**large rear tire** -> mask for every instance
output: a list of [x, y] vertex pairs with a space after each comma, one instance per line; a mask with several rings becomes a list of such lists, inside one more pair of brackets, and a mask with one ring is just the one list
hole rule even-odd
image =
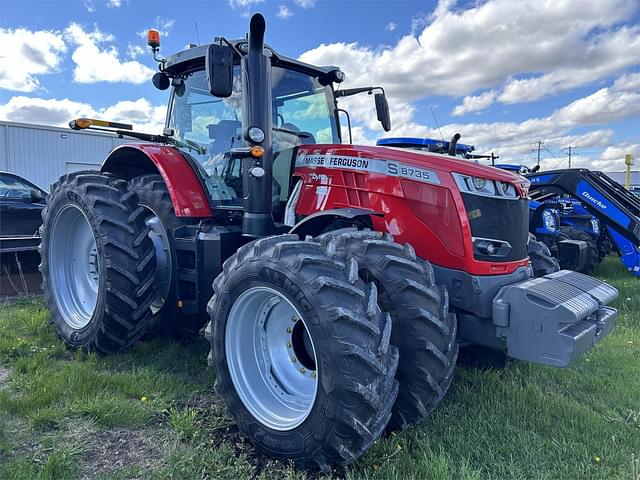
[[594, 239], [587, 233], [577, 228], [569, 226], [560, 226], [560, 235], [567, 239], [583, 241], [587, 242], [587, 258], [582, 268], [578, 269], [578, 272], [590, 275], [599, 261], [599, 254], [597, 245]]
[[359, 279], [355, 261], [340, 261], [329, 256], [318, 242], [300, 241], [296, 235], [282, 235], [257, 240], [242, 247], [224, 263], [223, 271], [213, 283], [214, 295], [207, 306], [212, 320], [206, 331], [211, 341], [217, 376], [216, 390], [225, 398], [229, 412], [236, 420], [240, 429], [260, 451], [274, 457], [292, 460], [301, 467], [315, 467], [327, 472], [332, 464], [347, 464], [361, 456], [382, 433], [390, 417], [398, 386], [394, 378], [398, 360], [397, 348], [389, 344], [392, 320], [378, 308], [376, 285], [366, 285]]
[[535, 277], [540, 277], [560, 270], [560, 268], [558, 260], [552, 256], [550, 250], [543, 242], [537, 241], [534, 235], [529, 234], [529, 239], [527, 247], [529, 257], [533, 271]]
[[400, 358], [396, 378], [400, 385], [398, 395], [387, 430], [402, 430], [421, 421], [442, 401], [452, 381], [458, 352], [456, 337], [457, 324], [455, 316], [449, 312], [448, 295], [444, 287], [436, 285], [433, 270], [430, 263], [418, 259], [410, 245], [398, 245], [390, 235], [372, 231], [349, 228], [326, 233], [318, 237], [328, 250], [343, 259], [352, 257], [357, 261], [361, 278], [377, 286], [382, 310], [390, 313], [393, 323], [391, 343], [399, 349]]
[[42, 259], [41, 268], [44, 290], [51, 314], [51, 320], [65, 343], [70, 347], [105, 353], [121, 351], [133, 345], [149, 328], [151, 317], [150, 305], [153, 299], [153, 284], [155, 265], [154, 251], [145, 223], [142, 209], [137, 206], [135, 195], [126, 191], [126, 182], [98, 172], [79, 172], [63, 176], [53, 186], [43, 213], [40, 251]]
[[177, 287], [177, 256], [174, 243], [174, 230], [187, 224], [175, 215], [173, 203], [165, 183], [161, 176], [157, 174], [150, 174], [133, 178], [129, 183], [129, 190], [135, 193], [138, 197], [139, 205], [144, 207], [144, 214], [145, 222], [150, 229], [149, 234], [156, 252], [156, 275], [154, 283], [155, 296], [151, 306], [153, 314], [152, 326], [149, 333], [176, 339], [183, 339], [196, 336], [207, 320], [206, 315], [184, 315], [178, 306]]

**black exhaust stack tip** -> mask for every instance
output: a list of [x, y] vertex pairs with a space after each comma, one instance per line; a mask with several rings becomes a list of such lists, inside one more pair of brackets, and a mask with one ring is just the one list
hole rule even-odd
[[264, 35], [266, 28], [266, 22], [264, 17], [261, 13], [257, 13], [252, 16], [250, 21], [249, 38], [249, 50], [253, 52], [262, 53], [262, 49], [264, 48]]
[[456, 149], [457, 143], [461, 137], [461, 133], [456, 133], [452, 138], [449, 145], [448, 154], [450, 156], [454, 156], [455, 158], [456, 153]]

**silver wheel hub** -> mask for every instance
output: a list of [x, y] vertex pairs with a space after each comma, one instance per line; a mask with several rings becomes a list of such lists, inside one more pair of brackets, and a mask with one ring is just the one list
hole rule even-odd
[[166, 230], [159, 217], [150, 208], [146, 207], [151, 213], [145, 220], [146, 225], [150, 227], [150, 231], [149, 236], [154, 246], [156, 257], [156, 268], [154, 282], [155, 296], [150, 308], [155, 315], [163, 306], [168, 296], [171, 285], [171, 276], [172, 262], [170, 245]]
[[311, 411], [317, 394], [318, 384], [317, 362], [313, 341], [300, 314], [293, 304], [281, 293], [269, 287], [253, 287], [241, 294], [231, 308], [226, 326], [225, 341], [226, 358], [230, 375], [237, 392], [244, 405], [256, 419], [269, 428], [281, 431], [291, 430], [303, 423]]
[[100, 273], [99, 260], [95, 237], [89, 221], [82, 210], [77, 205], [67, 204], [57, 213], [51, 229], [48, 249], [49, 271], [49, 290], [64, 320], [72, 329], [79, 330], [87, 326], [91, 320], [96, 307], [100, 282]]

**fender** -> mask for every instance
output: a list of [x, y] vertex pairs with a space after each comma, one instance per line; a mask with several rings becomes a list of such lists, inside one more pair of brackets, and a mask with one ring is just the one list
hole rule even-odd
[[381, 217], [385, 214], [373, 210], [358, 208], [341, 208], [339, 209], [334, 209], [319, 211], [306, 217], [291, 228], [289, 233], [296, 234], [301, 238], [305, 238], [307, 235], [316, 236], [323, 232], [325, 228], [335, 221], [344, 220], [349, 221], [347, 223], [359, 223], [366, 227], [372, 228], [371, 215]]
[[176, 216], [181, 217], [209, 218], [213, 217], [208, 198], [205, 190], [203, 180], [190, 160], [174, 147], [148, 143], [150, 144], [126, 144], [119, 146], [112, 150], [101, 166], [101, 171], [111, 173], [128, 180], [136, 176], [154, 173], [160, 173], [168, 189], [175, 211]]

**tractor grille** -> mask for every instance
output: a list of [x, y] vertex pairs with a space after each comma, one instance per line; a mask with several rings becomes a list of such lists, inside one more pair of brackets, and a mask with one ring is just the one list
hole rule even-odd
[[465, 205], [473, 237], [499, 240], [507, 242], [512, 246], [508, 254], [499, 257], [482, 254], [474, 250], [474, 256], [477, 260], [495, 262], [505, 262], [521, 260], [527, 258], [528, 223], [529, 219], [528, 204], [527, 199], [510, 200], [466, 193], [462, 193], [463, 200]]

